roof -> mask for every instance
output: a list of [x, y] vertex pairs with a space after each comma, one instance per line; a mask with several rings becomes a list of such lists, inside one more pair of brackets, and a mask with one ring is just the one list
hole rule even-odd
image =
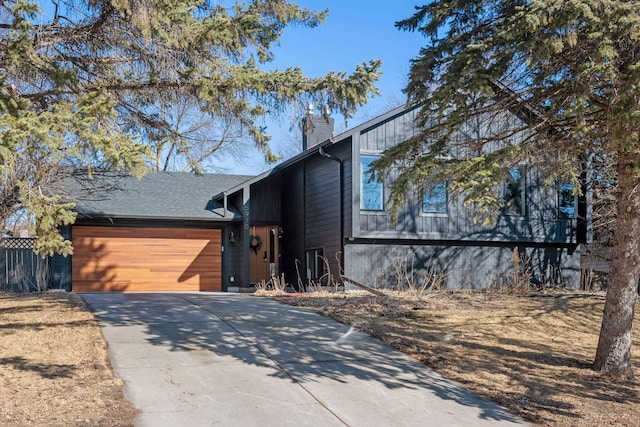
[[83, 217], [138, 218], [174, 220], [230, 220], [242, 217], [240, 213], [230, 208], [225, 210], [223, 205], [212, 199], [214, 195], [236, 186], [252, 177], [243, 175], [211, 174], [196, 175], [192, 173], [180, 172], [157, 172], [148, 174], [139, 179], [134, 177], [115, 174], [97, 174], [91, 179], [86, 177], [73, 183], [69, 199], [76, 203], [76, 211]]

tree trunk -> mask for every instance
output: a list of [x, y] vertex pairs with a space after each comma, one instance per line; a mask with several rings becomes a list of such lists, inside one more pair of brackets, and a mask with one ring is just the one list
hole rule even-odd
[[630, 379], [634, 377], [631, 362], [632, 327], [640, 270], [640, 180], [634, 160], [638, 157], [636, 152], [619, 153], [617, 168], [618, 179], [617, 219], [614, 244], [614, 252], [609, 275], [604, 313], [594, 365], [594, 369], [606, 375], [620, 377], [625, 377]]

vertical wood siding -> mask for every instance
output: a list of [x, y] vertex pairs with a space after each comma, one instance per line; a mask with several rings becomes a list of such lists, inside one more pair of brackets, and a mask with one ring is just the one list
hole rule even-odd
[[350, 140], [337, 147], [334, 153], [335, 156], [343, 160], [344, 184], [343, 204], [344, 210], [344, 239], [353, 235], [353, 222], [352, 218], [353, 200], [353, 176], [352, 147], [352, 143]]
[[[336, 256], [341, 250], [340, 239], [340, 188], [339, 163], [317, 154], [295, 165], [289, 167], [282, 171], [280, 179], [283, 184], [281, 210], [283, 229], [283, 236], [281, 244], [281, 267], [287, 283], [298, 284], [298, 279], [305, 280], [306, 262], [306, 250], [322, 249], [330, 265], [331, 272], [336, 278], [339, 273], [339, 268]], [[351, 146], [348, 141], [336, 147], [332, 147], [331, 154], [343, 160], [344, 174], [344, 236], [352, 236], [351, 206], [352, 194], [352, 175]]]
[[[243, 226], [242, 222], [235, 222], [225, 227], [223, 231], [223, 240], [225, 249], [223, 255], [223, 291], [231, 287], [245, 286], [242, 282], [242, 267], [244, 258], [243, 253], [244, 246], [243, 243]], [[230, 239], [230, 233], [233, 233], [233, 243]], [[233, 277], [233, 282], [231, 282], [231, 277]]]
[[281, 243], [281, 267], [287, 283], [294, 284], [298, 283], [298, 274], [296, 270], [296, 259], [300, 264], [300, 274], [304, 280], [305, 258], [305, 228], [304, 177], [304, 164], [300, 163], [286, 169], [282, 174], [282, 182], [287, 184], [282, 193], [282, 203], [281, 207], [283, 230], [283, 237]]
[[306, 221], [305, 234], [306, 238], [305, 250], [318, 249], [323, 249], [324, 255], [328, 259], [331, 272], [335, 277], [338, 273], [338, 264], [335, 255], [340, 252], [340, 211], [339, 207], [340, 199], [339, 164], [329, 159], [319, 156], [315, 156], [307, 161], [305, 168], [305, 205]]
[[[543, 186], [543, 179], [533, 170], [525, 169], [526, 191], [525, 209], [527, 214], [523, 216], [512, 216], [502, 215], [494, 226], [487, 226], [478, 221], [474, 221], [474, 210], [462, 206], [461, 200], [449, 197], [446, 214], [422, 214], [420, 201], [417, 196], [398, 213], [398, 222], [393, 225], [388, 211], [375, 212], [359, 210], [360, 191], [359, 184], [359, 153], [379, 153], [407, 139], [416, 134], [415, 119], [418, 110], [414, 109], [394, 116], [361, 131], [354, 146], [357, 151], [354, 161], [358, 168], [351, 175], [354, 180], [352, 187], [355, 194], [350, 208], [358, 213], [353, 217], [357, 222], [357, 227], [354, 231], [354, 237], [428, 239], [445, 240], [512, 241], [576, 243], [576, 219], [559, 219], [557, 189]], [[454, 140], [473, 135], [484, 137], [501, 132], [514, 120], [521, 120], [516, 116], [508, 112], [489, 117], [478, 118], [472, 123], [465, 123], [453, 137]], [[493, 150], [504, 144], [515, 144], [525, 135], [515, 135], [509, 140], [488, 145], [485, 150]], [[388, 198], [389, 185], [393, 178], [393, 173], [385, 185], [384, 198]], [[451, 155], [458, 156], [479, 153], [465, 153], [456, 151]], [[500, 193], [502, 188], [495, 189]]]
[[252, 224], [280, 224], [280, 203], [281, 191], [280, 174], [274, 174], [251, 185], [251, 191], [250, 216]]

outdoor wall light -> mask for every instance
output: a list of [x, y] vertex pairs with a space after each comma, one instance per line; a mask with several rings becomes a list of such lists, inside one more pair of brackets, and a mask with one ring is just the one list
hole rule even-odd
[[229, 244], [230, 243], [235, 243], [235, 239], [234, 232], [232, 231], [230, 231], [228, 237]]

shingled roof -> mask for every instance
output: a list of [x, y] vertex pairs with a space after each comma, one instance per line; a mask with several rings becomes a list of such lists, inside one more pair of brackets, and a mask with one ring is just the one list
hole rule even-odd
[[240, 213], [230, 208], [226, 209], [218, 202], [213, 200], [213, 196], [234, 187], [251, 178], [252, 176], [219, 174], [196, 175], [192, 173], [172, 172], [157, 172], [148, 174], [140, 179], [129, 176], [120, 176], [112, 174], [97, 174], [90, 180], [85, 178], [83, 184], [78, 181], [74, 184], [75, 189], [71, 191], [69, 199], [76, 203], [76, 209], [81, 217], [139, 218], [158, 219], [207, 220], [228, 220], [240, 218]]

